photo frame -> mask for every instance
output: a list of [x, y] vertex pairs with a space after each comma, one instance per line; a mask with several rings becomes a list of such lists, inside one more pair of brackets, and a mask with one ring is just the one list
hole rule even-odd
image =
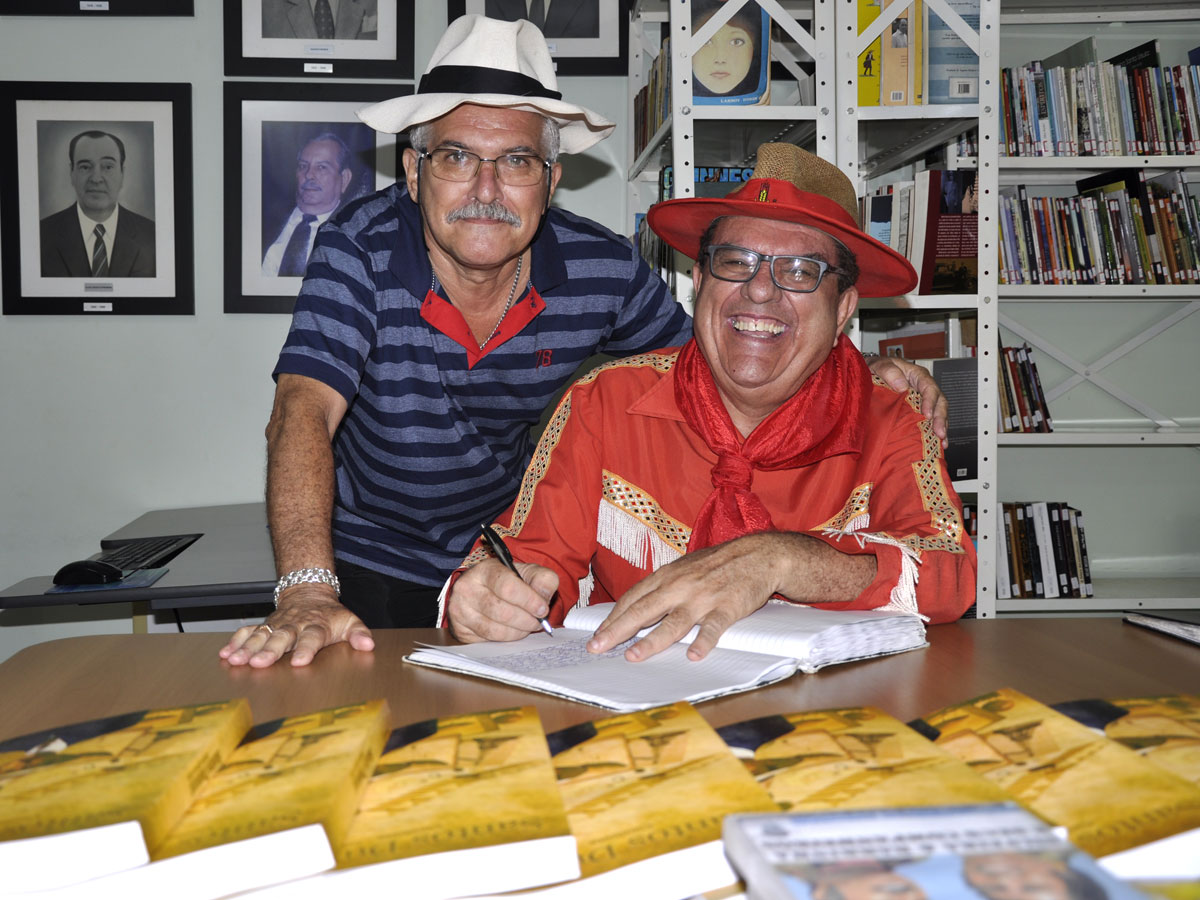
[[[346, 202], [399, 181], [401, 170], [400, 148], [405, 136], [377, 133], [358, 119], [354, 111], [369, 104], [412, 92], [411, 85], [374, 84], [226, 82], [224, 87], [225, 179], [225, 313], [291, 313], [300, 288], [303, 268], [319, 225]], [[331, 165], [340, 150], [345, 155], [344, 166]], [[303, 227], [305, 241], [293, 235]], [[317, 216], [306, 222], [305, 214]]]
[[[543, 30], [555, 63], [557, 75], [627, 75], [629, 0], [550, 0], [550, 6], [545, 8], [545, 23]], [[448, 22], [468, 13], [481, 14], [508, 21], [528, 17], [526, 0], [447, 0]]]
[[229, 76], [282, 77], [317, 76], [347, 78], [413, 79], [414, 65], [414, 0], [343, 0], [339, 5], [332, 38], [318, 38], [310, 7], [287, 0], [224, 0], [225, 74]]
[[109, 16], [194, 16], [194, 0], [0, 0], [0, 15], [79, 16], [98, 18]]
[[194, 310], [191, 84], [141, 83], [0, 82], [0, 274], [4, 314], [192, 314]]

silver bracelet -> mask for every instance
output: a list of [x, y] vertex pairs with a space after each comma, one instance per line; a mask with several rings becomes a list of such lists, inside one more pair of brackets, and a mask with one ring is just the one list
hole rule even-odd
[[273, 599], [273, 604], [277, 610], [281, 593], [288, 588], [303, 583], [324, 583], [333, 587], [336, 594], [340, 599], [340, 583], [336, 575], [328, 569], [316, 567], [292, 570], [279, 579], [275, 588]]

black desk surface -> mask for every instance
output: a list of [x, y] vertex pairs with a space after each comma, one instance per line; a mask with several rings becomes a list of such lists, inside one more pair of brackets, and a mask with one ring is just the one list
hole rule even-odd
[[265, 513], [265, 503], [252, 503], [151, 511], [102, 539], [115, 542], [137, 538], [198, 533], [203, 535], [167, 564], [168, 571], [151, 586], [51, 594], [43, 593], [52, 586], [52, 574], [28, 578], [0, 592], [0, 608], [9, 608], [139, 601], [149, 601], [153, 609], [214, 606], [271, 602], [276, 578]]

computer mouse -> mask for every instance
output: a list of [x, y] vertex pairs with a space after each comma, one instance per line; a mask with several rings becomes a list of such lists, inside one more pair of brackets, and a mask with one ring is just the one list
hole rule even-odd
[[56, 572], [53, 578], [54, 585], [94, 585], [111, 583], [121, 580], [123, 573], [121, 569], [109, 563], [94, 559], [83, 559], [66, 564]]

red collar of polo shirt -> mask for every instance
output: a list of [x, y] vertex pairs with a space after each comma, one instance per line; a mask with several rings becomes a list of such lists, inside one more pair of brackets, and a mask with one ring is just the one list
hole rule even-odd
[[531, 283], [528, 292], [507, 311], [493, 335], [483, 347], [479, 346], [461, 312], [450, 302], [433, 291], [429, 290], [421, 307], [421, 317], [430, 325], [463, 347], [467, 354], [468, 369], [472, 367], [491, 351], [519, 333], [545, 308], [545, 303]]

